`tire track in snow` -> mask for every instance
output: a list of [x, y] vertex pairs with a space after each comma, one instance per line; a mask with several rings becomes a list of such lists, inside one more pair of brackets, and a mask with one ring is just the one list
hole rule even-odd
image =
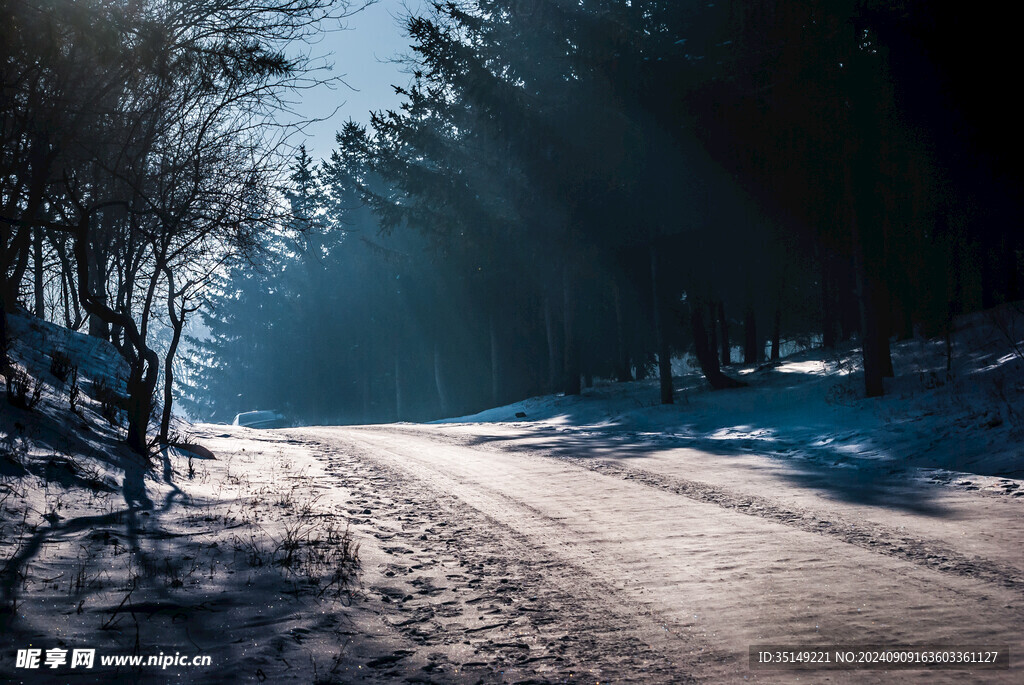
[[902, 560], [940, 573], [992, 583], [1024, 595], [1024, 574], [1017, 568], [977, 556], [972, 557], [952, 549], [940, 541], [907, 535], [895, 528], [875, 523], [866, 524], [848, 521], [834, 515], [806, 509], [784, 506], [767, 497], [737, 493], [702, 482], [681, 478], [621, 464], [598, 457], [576, 457], [510, 441], [497, 440], [480, 443], [470, 436], [447, 432], [433, 434], [390, 425], [388, 430], [418, 437], [454, 442], [477, 449], [494, 449], [506, 452], [522, 452], [557, 460], [603, 475], [644, 485], [761, 519], [783, 524], [789, 527], [839, 540], [881, 555]]
[[1018, 569], [979, 557], [972, 558], [949, 548], [936, 541], [907, 536], [894, 529], [878, 524], [862, 525], [806, 510], [781, 506], [768, 498], [755, 495], [733, 493], [704, 483], [656, 473], [603, 460], [550, 454], [538, 450], [538, 453], [606, 476], [630, 481], [745, 514], [783, 524], [800, 530], [834, 538], [876, 553], [901, 559], [939, 572], [993, 583], [1024, 594], [1024, 578]]

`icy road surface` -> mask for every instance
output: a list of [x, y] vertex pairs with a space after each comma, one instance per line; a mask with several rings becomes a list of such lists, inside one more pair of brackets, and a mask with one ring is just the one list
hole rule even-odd
[[254, 438], [265, 448], [278, 440], [294, 453], [311, 453], [324, 467], [325, 486], [353, 516], [361, 543], [363, 592], [378, 605], [379, 621], [369, 628], [391, 651], [365, 668], [347, 664], [348, 677], [390, 680], [632, 682], [737, 681], [887, 682], [898, 674], [876, 671], [769, 672], [748, 669], [750, 644], [1008, 644], [1012, 653], [1010, 671], [901, 671], [898, 678], [923, 682], [983, 681], [1022, 682], [1024, 614], [1024, 499], [994, 487], [932, 482], [907, 476], [787, 461], [743, 453], [719, 454], [609, 433], [572, 433], [522, 423], [298, 429], [205, 438], [219, 455]]

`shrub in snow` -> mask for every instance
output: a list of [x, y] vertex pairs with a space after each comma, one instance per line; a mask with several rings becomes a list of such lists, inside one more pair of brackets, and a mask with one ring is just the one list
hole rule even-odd
[[72, 365], [69, 375], [69, 384], [68, 388], [69, 396], [69, 406], [72, 413], [77, 413], [81, 395], [78, 379], [78, 366]]
[[6, 381], [7, 401], [14, 406], [30, 411], [41, 399], [43, 384], [39, 378], [35, 380], [25, 371], [19, 367], [11, 365], [6, 372]]
[[50, 371], [53, 376], [59, 380], [62, 384], [67, 382], [72, 372], [72, 368], [76, 368], [69, 356], [59, 349], [54, 349], [50, 355]]
[[124, 400], [117, 392], [114, 388], [109, 385], [105, 378], [101, 378], [93, 383], [93, 396], [100, 405], [100, 414], [104, 418], [113, 426], [120, 426], [119, 416]]

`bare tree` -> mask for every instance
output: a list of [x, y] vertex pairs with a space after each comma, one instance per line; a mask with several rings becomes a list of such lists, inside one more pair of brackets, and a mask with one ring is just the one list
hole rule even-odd
[[[165, 300], [174, 339], [164, 368], [170, 369], [186, 316], [193, 308], [201, 287], [229, 254], [244, 253], [258, 244], [251, 236], [276, 220], [281, 204], [273, 189], [286, 166], [288, 137], [296, 128], [280, 115], [288, 111], [288, 93], [320, 83], [317, 63], [306, 54], [288, 55], [282, 46], [307, 37], [344, 13], [346, 5], [328, 0], [187, 0], [114, 2], [4, 3], [2, 19], [16, 20], [21, 30], [4, 36], [3, 73], [4, 100], [0, 110], [4, 151], [0, 159], [0, 342], [6, 343], [5, 315], [26, 272], [32, 238], [44, 226], [57, 253], [69, 321], [80, 305], [90, 320], [90, 333], [111, 339], [128, 362], [128, 444], [138, 453], [148, 452], [147, 435], [161, 362], [150, 341], [160, 299]], [[31, 44], [21, 37], [33, 34], [43, 38]], [[171, 401], [165, 392], [165, 415]]]

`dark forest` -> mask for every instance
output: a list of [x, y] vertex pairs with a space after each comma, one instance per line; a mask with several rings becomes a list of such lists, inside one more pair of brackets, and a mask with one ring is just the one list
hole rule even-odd
[[164, 439], [175, 396], [192, 416], [223, 421], [246, 409], [274, 407], [307, 424], [419, 420], [460, 414], [542, 393], [577, 394], [595, 378], [627, 380], [659, 376], [661, 402], [673, 402], [671, 356], [692, 355], [713, 389], [740, 386], [728, 367], [777, 359], [784, 345], [861, 345], [866, 396], [884, 394], [891, 339], [945, 336], [955, 315], [1020, 299], [1021, 176], [1011, 114], [980, 75], [1013, 64], [1007, 26], [925, 2], [638, 2], [480, 1], [431, 5], [405, 21], [411, 49], [402, 107], [342, 127], [330, 160], [312, 160], [280, 117], [287, 94], [318, 78], [312, 61], [280, 48], [316, 31], [334, 8], [312, 0], [276, 5], [104, 3], [5, 3], [0, 313], [16, 308], [114, 342], [130, 362], [130, 442], [141, 447], [149, 414], [162, 406]]

